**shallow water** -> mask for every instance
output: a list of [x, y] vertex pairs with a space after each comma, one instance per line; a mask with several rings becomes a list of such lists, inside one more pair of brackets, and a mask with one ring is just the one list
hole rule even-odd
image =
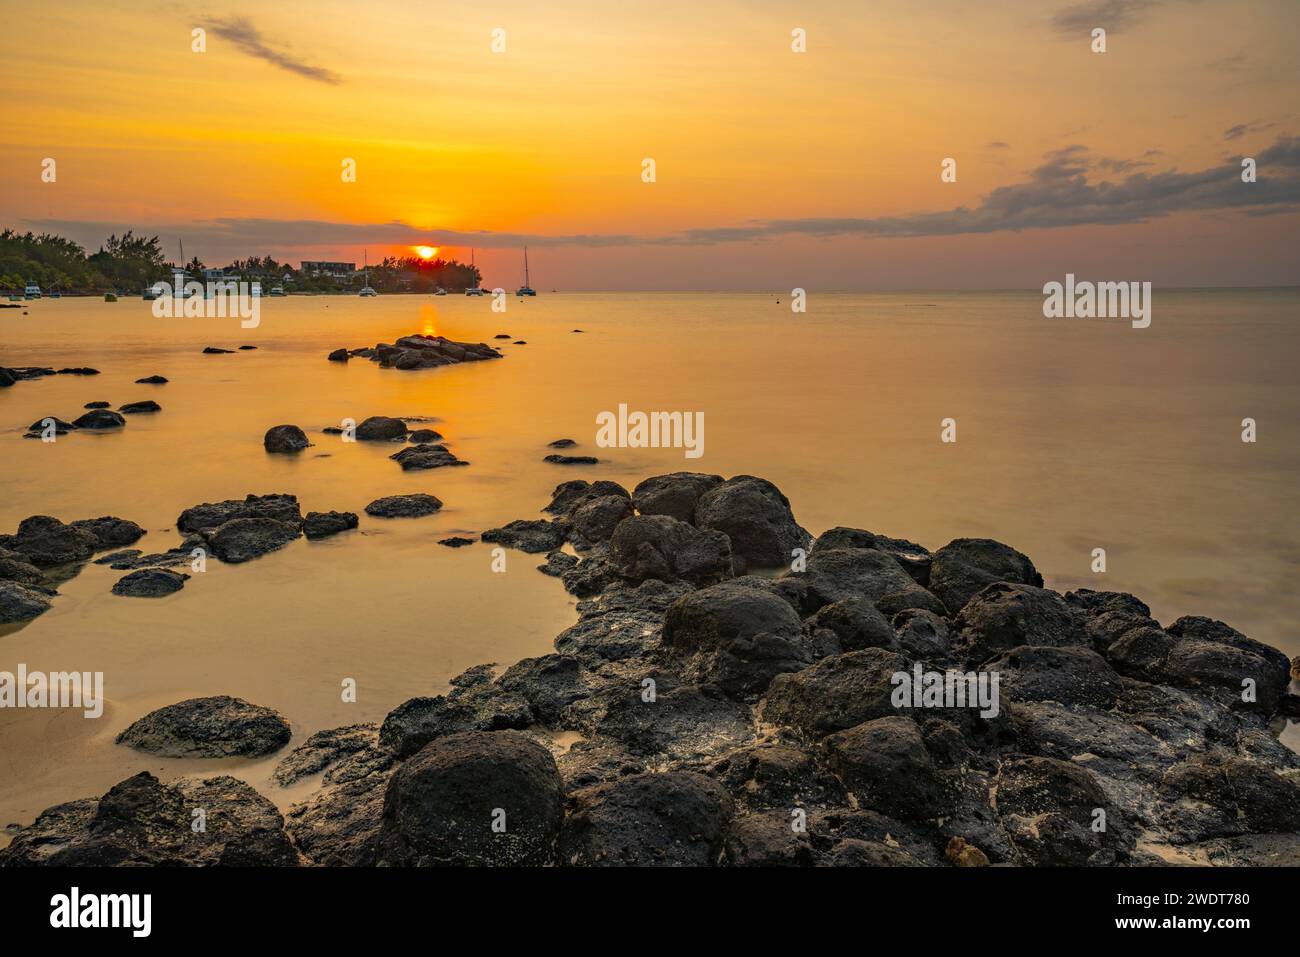
[[[488, 297], [298, 297], [262, 301], [260, 327], [243, 331], [235, 319], [156, 319], [141, 299], [40, 301], [0, 313], [0, 365], [96, 366], [99, 377], [53, 376], [0, 390], [0, 531], [35, 513], [72, 519], [118, 514], [150, 529], [137, 547], [159, 552], [179, 541], [172, 524], [183, 507], [252, 493], [293, 492], [306, 510], [355, 510], [382, 495], [427, 490], [446, 503], [439, 515], [411, 520], [362, 519], [361, 530], [311, 544], [304, 540], [243, 566], [213, 561], [178, 594], [156, 601], [111, 596], [119, 572], [90, 564], [62, 587], [52, 609], [27, 627], [0, 629], [0, 670], [104, 671], [109, 704], [101, 721], [56, 711], [0, 711], [0, 824], [27, 823], [49, 804], [95, 794], [143, 768], [166, 777], [219, 770], [247, 778], [283, 807], [302, 795], [267, 783], [276, 761], [169, 761], [114, 746], [115, 735], [150, 709], [196, 695], [231, 694], [281, 710], [293, 724], [295, 745], [318, 729], [379, 719], [408, 696], [439, 693], [466, 666], [543, 654], [575, 614], [560, 584], [534, 570], [543, 557], [509, 551], [506, 573], [493, 573], [487, 546], [447, 549], [435, 541], [538, 515], [555, 484], [568, 478], [610, 478], [630, 486], [649, 474], [680, 470], [758, 474], [777, 482], [810, 532], [847, 524], [937, 547], [957, 536], [993, 536], [1029, 554], [1053, 588], [1095, 587], [1134, 591], [1166, 625], [1181, 614], [1208, 614], [1297, 656], [1300, 601], [1292, 582], [1300, 559], [1300, 391], [1294, 370], [1300, 339], [1300, 290], [1157, 291], [1150, 329], [1113, 321], [1044, 320], [1037, 293], [813, 294], [806, 315], [792, 315], [785, 296], [719, 294], [545, 294], [493, 314]], [[479, 342], [505, 331], [529, 344], [501, 346], [507, 359], [410, 373], [324, 359], [332, 348], [371, 345], [419, 330]], [[342, 442], [319, 429], [375, 414], [428, 417], [469, 467], [405, 473], [386, 457], [400, 446]], [[626, 402], [630, 409], [704, 412], [704, 457], [687, 460], [680, 449], [595, 449], [595, 415]], [[49, 414], [72, 420], [94, 399], [120, 404], [152, 397], [164, 407], [114, 435], [70, 434], [49, 445], [20, 437], [28, 424]], [[282, 422], [300, 424], [316, 444], [296, 457], [265, 454], [262, 433]], [[603, 460], [597, 468], [542, 463], [548, 441], [564, 436]], [[1241, 419], [1257, 419], [1259, 442], [1241, 442]], [[939, 442], [944, 417], [957, 419], [957, 443]], [[356, 678], [360, 700], [344, 704], [339, 683]], [[1107, 573], [1091, 573], [1092, 549], [1107, 549]], [[132, 384], [155, 372], [172, 380], [162, 387]], [[203, 346], [258, 350], [203, 356]]]

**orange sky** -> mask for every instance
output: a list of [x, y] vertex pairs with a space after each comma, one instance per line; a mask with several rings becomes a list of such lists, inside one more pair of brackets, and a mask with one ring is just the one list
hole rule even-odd
[[[9, 108], [0, 135], [0, 223], [62, 232], [95, 249], [107, 232], [135, 226], [216, 264], [265, 251], [284, 259], [376, 259], [423, 242], [465, 256], [471, 244], [490, 282], [514, 283], [523, 241], [544, 288], [839, 288], [1035, 286], [1062, 272], [1124, 271], [1167, 284], [1295, 282], [1300, 163], [1287, 139], [1300, 134], [1300, 72], [1292, 46], [1300, 27], [1300, 5], [1290, 0], [907, 2], [792, 4], [769, 2], [515, 3], [273, 2], [191, 7], [184, 3], [4, 4], [0, 89]], [[1232, 191], [1233, 163], [1272, 148], [1258, 183]], [[1120, 208], [1090, 209], [1104, 183], [1133, 194]], [[1107, 53], [1092, 53], [1087, 23], [1109, 28]], [[939, 181], [942, 158], [957, 159], [957, 183]], [[807, 53], [790, 51], [794, 27], [807, 30]], [[206, 53], [191, 52], [193, 27], [206, 29]], [[57, 182], [40, 181], [45, 157], [57, 161]], [[644, 157], [657, 163], [657, 182], [641, 182]], [[357, 161], [355, 184], [339, 176], [344, 158]], [[505, 29], [505, 52], [491, 51], [493, 29]]]

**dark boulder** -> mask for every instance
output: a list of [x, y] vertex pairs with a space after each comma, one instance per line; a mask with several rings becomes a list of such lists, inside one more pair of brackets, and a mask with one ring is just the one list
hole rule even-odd
[[1105, 710], [1113, 707], [1122, 692], [1122, 680], [1102, 656], [1086, 647], [1061, 647], [1021, 646], [990, 659], [982, 665], [982, 670], [1000, 675], [1000, 692], [1013, 701], [1053, 701], [1067, 705], [1088, 705]]
[[700, 586], [715, 583], [731, 576], [733, 558], [727, 535], [717, 531], [700, 529], [665, 515], [627, 517], [617, 525], [610, 538], [609, 559], [622, 577], [633, 582], [655, 579], [667, 582], [681, 580]]
[[72, 526], [90, 532], [96, 539], [97, 549], [120, 548], [131, 545], [144, 536], [145, 530], [135, 522], [112, 516], [103, 516], [98, 518], [78, 520], [71, 523]]
[[864, 598], [874, 603], [883, 614], [892, 615], [907, 609], [920, 608], [942, 615], [946, 609], [935, 596], [917, 583], [891, 555], [874, 549], [846, 548], [815, 550], [808, 558], [805, 576], [811, 588], [828, 603], [856, 597]]
[[121, 414], [106, 409], [97, 409], [86, 412], [71, 423], [76, 429], [97, 430], [110, 430], [124, 427], [126, 422]]
[[551, 454], [544, 457], [543, 461], [553, 464], [564, 465], [595, 465], [599, 463], [599, 459], [593, 456], [587, 455], [579, 455], [575, 456], [555, 454]]
[[135, 384], [165, 384], [170, 380], [160, 375], [155, 374], [139, 379], [135, 380]]
[[910, 663], [899, 654], [880, 648], [868, 648], [825, 658], [808, 668], [789, 674], [781, 674], [774, 678], [760, 707], [760, 715], [764, 721], [791, 727], [809, 738], [817, 738], [878, 718], [896, 715], [891, 699], [895, 686], [891, 678], [898, 673], [909, 673]]
[[530, 554], [549, 552], [561, 546], [566, 538], [567, 524], [540, 519], [538, 520], [515, 520], [500, 528], [486, 530], [481, 536], [481, 541], [520, 550]]
[[636, 486], [632, 494], [632, 499], [637, 511], [643, 515], [666, 515], [683, 522], [694, 523], [696, 506], [701, 495], [724, 482], [722, 476], [699, 473], [678, 472], [645, 479]]
[[[70, 802], [46, 809], [31, 826], [22, 830], [0, 854], [0, 866], [151, 866], [174, 867], [213, 866], [297, 866], [300, 858], [285, 834], [283, 819], [273, 804], [244, 782], [226, 775], [202, 780], [182, 779], [165, 785], [147, 771], [116, 784], [101, 797]], [[194, 829], [194, 809], [204, 810], [204, 828]]]
[[696, 523], [700, 528], [721, 531], [729, 537], [737, 573], [742, 574], [752, 569], [790, 566], [795, 548], [807, 549], [810, 535], [796, 523], [787, 499], [775, 485], [763, 479], [742, 475], [726, 481], [703, 493], [696, 504]]
[[568, 517], [579, 507], [587, 502], [600, 497], [615, 495], [630, 499], [629, 493], [619, 484], [611, 481], [603, 480], [592, 483], [582, 480], [572, 480], [557, 485], [552, 495], [552, 501], [543, 508], [544, 512], [562, 517]]
[[1221, 751], [1195, 754], [1165, 772], [1161, 785], [1161, 796], [1175, 805], [1164, 812], [1172, 827], [1197, 840], [1248, 833], [1300, 832], [1300, 786], [1261, 764]]
[[571, 798], [571, 811], [565, 821], [560, 844], [561, 862], [572, 865], [617, 866], [708, 866], [718, 863], [733, 810], [732, 800], [717, 783], [700, 774], [681, 772], [634, 774], [609, 783], [577, 791]]
[[117, 737], [117, 742], [137, 750], [163, 757], [209, 758], [226, 757], [256, 757], [272, 753], [287, 744], [291, 736], [290, 724], [277, 712], [227, 695], [190, 699], [158, 709], [137, 720]]
[[1028, 557], [1004, 544], [992, 540], [963, 538], [954, 540], [937, 551], [932, 557], [929, 587], [954, 614], [986, 586], [994, 582], [1018, 583], [1041, 587], [1044, 582]]
[[355, 438], [361, 441], [405, 441], [408, 431], [406, 423], [399, 419], [381, 416], [373, 416], [365, 419], [356, 427]]
[[287, 424], [272, 427], [264, 435], [264, 448], [269, 453], [296, 453], [311, 445], [304, 431], [296, 425]]
[[129, 573], [112, 586], [112, 593], [119, 596], [138, 597], [162, 597], [179, 591], [190, 576], [161, 568], [148, 568]]
[[633, 509], [630, 501], [626, 497], [618, 495], [609, 495], [587, 500], [572, 513], [570, 530], [576, 544], [580, 543], [587, 546], [610, 539], [619, 523], [633, 515]]
[[239, 518], [225, 523], [207, 537], [208, 545], [217, 558], [228, 563], [242, 563], [279, 549], [300, 536], [300, 527], [268, 518]]
[[932, 557], [930, 552], [922, 546], [906, 540], [890, 538], [864, 530], [839, 526], [831, 529], [819, 536], [812, 544], [812, 552], [851, 548], [863, 548], [881, 551], [893, 557], [916, 582], [923, 586], [928, 586]]
[[329, 353], [327, 357], [328, 361], [343, 362], [348, 362], [351, 356], [347, 349], [343, 348], [339, 348]]
[[465, 466], [470, 464], [460, 459], [441, 444], [420, 443], [406, 448], [388, 457], [398, 463], [404, 471], [433, 469], [448, 466]]
[[[1110, 803], [1095, 777], [1087, 770], [1071, 762], [1041, 757], [1023, 757], [1004, 761], [995, 780], [998, 816], [1023, 864], [1034, 866], [1060, 866], [1107, 865], [1116, 863], [1132, 844], [1132, 837], [1115, 808]], [[1098, 810], [1105, 813], [1106, 830], [1094, 830], [1094, 822], [1099, 821]]]
[[851, 651], [871, 647], [886, 648], [898, 650], [899, 644], [893, 627], [870, 600], [860, 597], [851, 597], [821, 607], [808, 623], [810, 630], [825, 629], [833, 633], [839, 651]]
[[196, 532], [209, 528], [216, 528], [234, 519], [251, 518], [267, 518], [301, 527], [303, 519], [297, 497], [285, 494], [250, 495], [242, 500], [227, 500], [215, 503], [205, 503], [184, 510], [175, 522], [179, 532]]
[[21, 554], [31, 564], [41, 567], [47, 567], [88, 560], [100, 546], [98, 538], [90, 529], [66, 524], [53, 517], [37, 515], [23, 519], [7, 547]]
[[534, 717], [527, 699], [522, 695], [492, 682], [490, 666], [485, 665], [472, 668], [451, 681], [452, 687], [446, 695], [417, 697], [405, 701], [386, 716], [379, 729], [379, 744], [399, 758], [404, 758], [418, 751], [429, 742], [452, 734], [469, 731], [489, 731], [526, 728], [533, 723]]
[[152, 413], [161, 411], [162, 407], [152, 399], [128, 403], [120, 406], [118, 411], [124, 414], [129, 414]]
[[[1286, 655], [1274, 648], [1249, 638], [1222, 622], [1200, 616], [1187, 616], [1177, 620], [1166, 630], [1176, 640], [1163, 663], [1156, 670], [1163, 683], [1209, 692], [1225, 703], [1238, 707], [1256, 708], [1266, 715], [1274, 713], [1289, 683], [1289, 662]], [[1254, 701], [1246, 700], [1245, 690], [1252, 685]]]
[[983, 588], [980, 593], [965, 603], [952, 625], [959, 633], [956, 650], [969, 664], [976, 665], [1000, 653], [1024, 645], [1059, 647], [1088, 647], [1090, 643], [1082, 616], [1057, 593], [1030, 585], [999, 582]]
[[[694, 681], [713, 682], [732, 696], [755, 697], [761, 694], [778, 674], [799, 671], [813, 662], [803, 640], [800, 620], [788, 603], [769, 592], [731, 583], [723, 583], [684, 595], [669, 608], [664, 620], [663, 639], [665, 650], [687, 660], [686, 672]], [[656, 516], [659, 521], [676, 521], [665, 516]]]
[[829, 767], [847, 791], [857, 799], [857, 806], [872, 809], [903, 820], [921, 820], [937, 818], [951, 808], [943, 799], [943, 791], [936, 767], [916, 722], [906, 717], [892, 716], [875, 719], [829, 736], [824, 743]]
[[537, 866], [552, 862], [563, 815], [562, 783], [554, 760], [547, 750], [515, 731], [460, 733], [432, 742], [402, 765], [386, 787], [378, 859], [384, 864], [404, 866], [461, 865], [494, 865]]
[[442, 509], [442, 502], [434, 496], [424, 493], [388, 496], [378, 499], [368, 504], [365, 509], [366, 513], [375, 517], [391, 518], [406, 517], [421, 517], [433, 514]]
[[0, 580], [0, 625], [19, 623], [32, 620], [49, 609], [52, 604], [50, 597], [42, 591], [32, 588], [13, 580]]
[[590, 690], [582, 678], [582, 670], [579, 660], [569, 655], [549, 654], [540, 657], [523, 659], [505, 671], [498, 680], [500, 687], [523, 698], [542, 724], [554, 724], [566, 706], [589, 695]]
[[356, 513], [348, 512], [331, 511], [327, 512], [308, 512], [304, 520], [303, 530], [305, 537], [311, 540], [316, 540], [337, 534], [358, 527], [358, 517]]

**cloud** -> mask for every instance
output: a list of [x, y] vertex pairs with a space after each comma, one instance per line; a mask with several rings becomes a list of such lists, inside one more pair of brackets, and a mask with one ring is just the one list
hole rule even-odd
[[1052, 23], [1055, 30], [1063, 36], [1088, 36], [1093, 28], [1102, 27], [1110, 34], [1116, 34], [1129, 28], [1143, 19], [1150, 10], [1160, 5], [1158, 0], [1083, 0], [1062, 9], [1053, 16]]
[[1240, 157], [1229, 157], [1219, 165], [1198, 171], [1130, 172], [1112, 181], [1141, 162], [1094, 157], [1085, 146], [1075, 143], [1047, 153], [1023, 182], [994, 189], [975, 206], [886, 217], [832, 217], [771, 219], [741, 224], [690, 229], [668, 235], [606, 234], [534, 234], [428, 229], [399, 221], [374, 224], [252, 218], [230, 218], [184, 223], [113, 223], [46, 219], [26, 221], [28, 227], [62, 233], [94, 249], [104, 236], [130, 227], [148, 235], [181, 236], [236, 257], [270, 250], [430, 244], [480, 248], [567, 247], [694, 246], [767, 241], [790, 236], [900, 238], [965, 235], [1085, 226], [1134, 224], [1184, 212], [1236, 211], [1250, 216], [1300, 211], [1300, 137], [1287, 136], [1255, 154], [1260, 177], [1256, 183], [1242, 184]]
[[1003, 141], [992, 141], [987, 144], [987, 148], [994, 149], [1009, 149], [1009, 144]]
[[342, 77], [330, 70], [305, 63], [288, 52], [275, 49], [269, 46], [253, 23], [245, 17], [231, 17], [223, 20], [211, 20], [209, 29], [220, 37], [230, 41], [244, 53], [306, 78], [333, 85], [342, 83]]
[[1277, 125], [1273, 123], [1265, 123], [1261, 121], [1255, 121], [1250, 123], [1237, 124], [1224, 131], [1223, 136], [1224, 140], [1233, 140], [1238, 138], [1248, 132], [1258, 132], [1269, 129]]
[[1145, 20], [1155, 10], [1173, 3], [1196, 3], [1202, 0], [1080, 0], [1059, 10], [1052, 18], [1052, 25], [1056, 32], [1064, 37], [1088, 36], [1095, 27], [1102, 27], [1111, 35], [1129, 30]]

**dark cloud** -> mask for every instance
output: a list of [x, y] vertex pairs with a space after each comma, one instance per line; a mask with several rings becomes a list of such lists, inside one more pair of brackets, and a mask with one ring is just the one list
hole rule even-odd
[[228, 40], [245, 53], [282, 69], [313, 80], [333, 85], [339, 84], [343, 79], [332, 71], [306, 63], [286, 51], [275, 49], [268, 45], [259, 31], [249, 19], [242, 17], [231, 17], [224, 20], [210, 20], [208, 28], [219, 37]]
[[1104, 28], [1108, 35], [1120, 33], [1137, 23], [1154, 8], [1160, 5], [1159, 0], [1084, 0], [1061, 9], [1052, 17], [1052, 26], [1062, 36], [1089, 36], [1092, 29], [1099, 27]]
[[108, 234], [133, 228], [148, 235], [181, 236], [228, 255], [247, 255], [272, 250], [427, 244], [485, 248], [536, 247], [602, 247], [707, 245], [774, 240], [785, 236], [894, 238], [974, 234], [1097, 225], [1133, 224], [1183, 212], [1230, 211], [1260, 215], [1300, 210], [1300, 137], [1283, 137], [1256, 154], [1259, 182], [1242, 184], [1240, 156], [1228, 157], [1219, 165], [1194, 172], [1129, 172], [1112, 180], [1141, 162], [1093, 157], [1084, 145], [1074, 144], [1049, 152], [1024, 182], [993, 189], [976, 206], [884, 217], [789, 218], [697, 229], [661, 236], [626, 234], [575, 234], [553, 235], [423, 229], [398, 221], [374, 224], [352, 224], [323, 221], [232, 218], [183, 223], [115, 223], [56, 220], [27, 220], [28, 227], [63, 233], [94, 249]]
[[1223, 136], [1224, 140], [1234, 140], [1249, 132], [1260, 132], [1274, 127], [1277, 124], [1271, 123], [1265, 123], [1261, 121], [1255, 121], [1250, 123], [1237, 124], [1224, 131]]

